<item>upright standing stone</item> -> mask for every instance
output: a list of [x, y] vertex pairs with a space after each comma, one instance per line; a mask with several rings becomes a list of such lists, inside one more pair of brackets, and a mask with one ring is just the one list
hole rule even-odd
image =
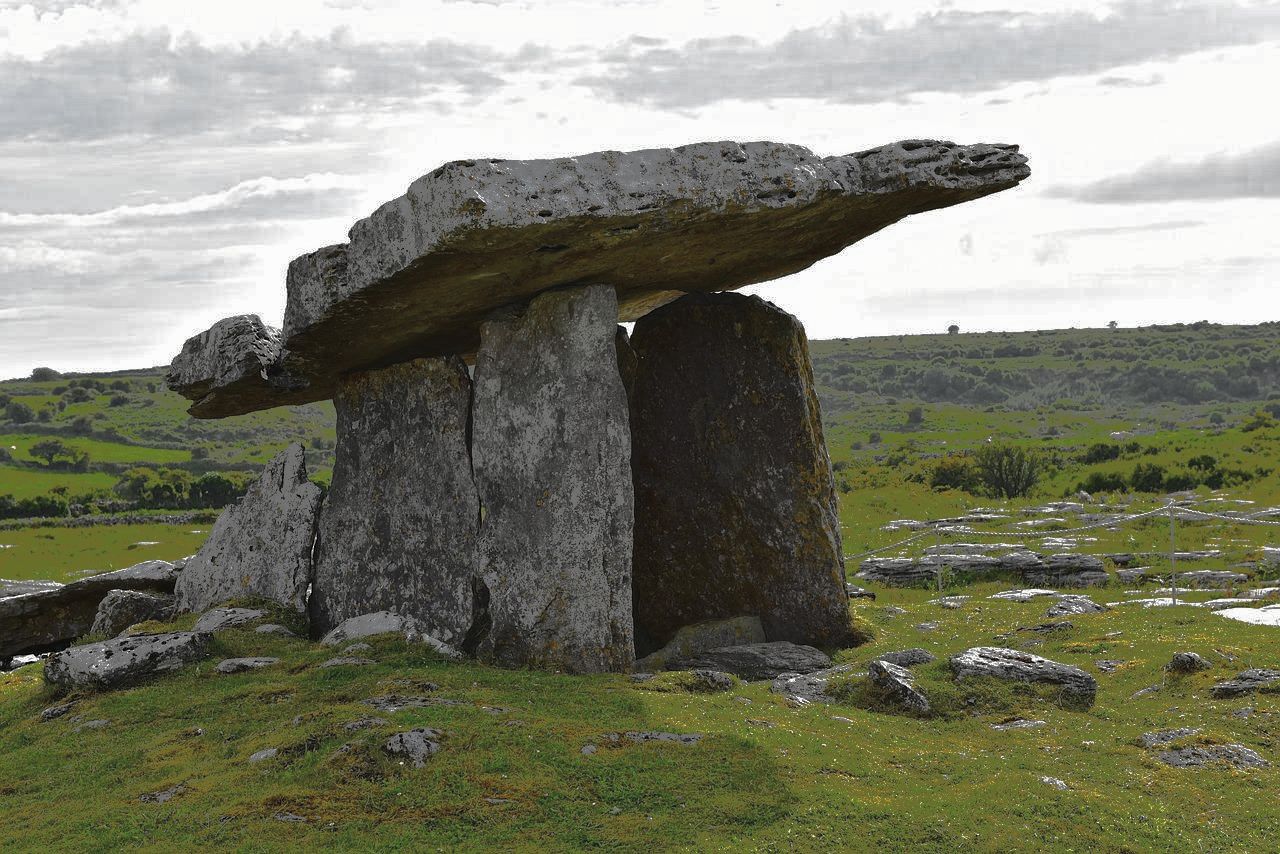
[[631, 341], [638, 360], [632, 403], [632, 434], [636, 511], [634, 589], [636, 631], [660, 646], [685, 624], [749, 614], [761, 617], [767, 638], [825, 647], [846, 644], [852, 637], [834, 481], [823, 435], [804, 330], [795, 318], [757, 297], [724, 293], [687, 295], [637, 321]]
[[294, 442], [267, 464], [258, 480], [250, 486], [245, 496], [221, 513], [205, 545], [186, 564], [178, 576], [176, 587], [179, 611], [202, 611], [236, 597], [249, 596], [266, 598], [303, 612], [306, 608], [306, 594], [311, 576], [311, 558], [317, 516], [322, 499], [321, 489], [307, 479], [303, 445]]
[[456, 357], [417, 360], [345, 377], [335, 398], [338, 439], [332, 484], [320, 518], [311, 609], [312, 629], [317, 637], [351, 617], [387, 610], [413, 619], [429, 634], [451, 645], [462, 645], [472, 622], [477, 572], [476, 535], [480, 514], [467, 444], [471, 386], [465, 364]]
[[481, 657], [499, 664], [592, 672], [626, 669], [634, 655], [631, 595], [631, 560], [633, 513], [627, 399], [619, 373], [615, 335], [618, 307], [613, 287], [592, 286], [541, 294], [521, 313], [507, 311], [483, 324], [475, 375], [473, 462], [484, 514], [479, 537], [481, 565], [488, 591], [489, 631], [478, 646]]

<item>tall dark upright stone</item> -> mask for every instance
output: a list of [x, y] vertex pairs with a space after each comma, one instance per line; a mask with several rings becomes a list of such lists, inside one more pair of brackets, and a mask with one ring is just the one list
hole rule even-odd
[[472, 444], [476, 483], [484, 510], [479, 539], [480, 560], [488, 595], [488, 631], [478, 646], [480, 657], [502, 665], [561, 669], [571, 672], [617, 671], [629, 667], [634, 655], [631, 596], [631, 560], [633, 513], [627, 398], [619, 372], [616, 333], [618, 305], [613, 287], [593, 286], [540, 294], [522, 311], [505, 311], [483, 324], [476, 368]]
[[447, 644], [462, 645], [472, 624], [477, 571], [476, 536], [480, 513], [468, 448], [471, 385], [465, 365], [454, 357], [422, 359], [345, 377], [335, 398], [338, 440], [333, 478], [319, 521], [313, 589], [310, 604], [313, 632], [320, 635], [352, 616], [387, 610], [415, 618], [425, 631]]
[[844, 582], [844, 566], [834, 480], [824, 441], [804, 330], [794, 317], [757, 297], [722, 293], [690, 294], [639, 319], [630, 340], [638, 361], [632, 399], [632, 459], [636, 506], [633, 597], [637, 632], [660, 646], [685, 624], [749, 614], [759, 616], [769, 639], [830, 647], [848, 643], [853, 635]]

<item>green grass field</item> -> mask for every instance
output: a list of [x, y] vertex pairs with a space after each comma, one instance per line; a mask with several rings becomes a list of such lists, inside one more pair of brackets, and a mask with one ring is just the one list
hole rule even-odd
[[47, 579], [65, 582], [82, 578], [86, 572], [120, 569], [151, 559], [172, 560], [195, 553], [207, 537], [210, 525], [137, 524], [71, 528], [65, 527], [30, 528], [0, 532], [0, 578], [15, 580]]

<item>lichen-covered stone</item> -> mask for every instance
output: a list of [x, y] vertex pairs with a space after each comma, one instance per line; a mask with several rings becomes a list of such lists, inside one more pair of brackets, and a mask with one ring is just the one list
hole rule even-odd
[[633, 670], [647, 672], [665, 670], [669, 662], [686, 658], [708, 650], [738, 645], [763, 643], [767, 640], [760, 619], [754, 616], [741, 616], [723, 620], [709, 621], [681, 627], [667, 644], [634, 663]]
[[651, 313], [636, 323], [631, 341], [639, 362], [632, 401], [633, 470], [636, 494], [635, 571], [634, 594], [636, 623], [656, 643], [666, 642], [682, 625], [745, 614], [759, 615], [768, 638], [826, 647], [846, 645], [853, 637], [848, 598], [844, 590], [844, 563], [835, 487], [821, 422], [803, 326], [793, 317], [759, 298], [732, 294], [691, 294]]
[[294, 442], [269, 462], [242, 498], [221, 513], [208, 539], [196, 555], [190, 558], [179, 576], [176, 588], [180, 610], [202, 611], [237, 597], [260, 597], [300, 611], [306, 611], [306, 592], [311, 579], [311, 557], [318, 511], [322, 498], [321, 488], [307, 480], [303, 445]]
[[153, 620], [167, 620], [172, 616], [176, 602], [172, 595], [142, 591], [117, 589], [109, 591], [99, 604], [94, 621], [89, 631], [91, 635], [114, 638], [131, 625]]
[[280, 331], [263, 323], [258, 315], [239, 315], [220, 320], [207, 330], [187, 339], [178, 355], [173, 359], [166, 377], [167, 386], [214, 412], [234, 404], [245, 396], [288, 395], [287, 383], [273, 383], [272, 376], [281, 357]]
[[782, 640], [764, 643], [746, 644], [703, 651], [687, 658], [669, 662], [668, 667], [675, 669], [708, 669], [726, 672], [748, 681], [772, 679], [784, 673], [805, 674], [831, 667], [831, 659], [819, 649]]
[[488, 608], [478, 617], [478, 653], [482, 658], [505, 666], [529, 666], [587, 672], [627, 670], [634, 656], [631, 589], [633, 507], [627, 401], [618, 368], [615, 341], [617, 302], [612, 287], [591, 286], [540, 295], [521, 312], [508, 312], [485, 322], [475, 373], [472, 452], [475, 477], [484, 511], [478, 543]]
[[135, 635], [99, 643], [72, 647], [54, 654], [46, 662], [43, 675], [47, 683], [61, 690], [83, 689], [94, 690], [108, 690], [134, 684], [155, 675], [172, 671], [208, 656], [210, 635], [193, 632], [170, 633]]
[[953, 655], [950, 659], [951, 668], [957, 680], [974, 676], [1061, 686], [1067, 704], [1088, 707], [1094, 703], [1098, 686], [1095, 678], [1077, 667], [1056, 662], [1024, 651], [993, 647], [975, 647]]
[[883, 691], [895, 703], [911, 711], [926, 713], [930, 711], [930, 703], [923, 693], [916, 688], [913, 674], [906, 668], [881, 659], [875, 659], [869, 663], [868, 672], [872, 684]]
[[467, 444], [471, 385], [465, 365], [457, 358], [418, 359], [343, 379], [335, 399], [338, 441], [332, 483], [321, 510], [315, 552], [314, 583], [309, 607], [313, 633], [320, 636], [350, 617], [387, 610], [414, 619], [424, 632], [455, 646], [462, 646], [472, 624], [478, 574], [476, 540], [481, 513]]
[[[960, 203], [1013, 187], [1029, 175], [1026, 158], [1013, 146], [908, 140], [853, 154], [822, 158], [801, 147], [769, 142], [712, 142], [632, 152], [609, 151], [549, 160], [465, 160], [445, 164], [414, 182], [406, 192], [351, 227], [348, 244], [324, 247], [290, 264], [281, 358], [256, 380], [239, 353], [226, 354], [233, 370], [184, 371], [175, 387], [194, 401], [191, 412], [200, 417], [220, 417], [288, 403], [329, 398], [341, 375], [412, 357], [475, 353], [483, 319], [494, 310], [554, 288], [586, 282], [616, 287], [624, 320], [634, 319], [680, 292], [732, 290], [797, 272], [909, 215]], [[226, 387], [216, 383], [223, 373], [239, 380]]]
[[8, 583], [0, 591], [0, 659], [30, 651], [42, 651], [55, 648], [90, 632], [103, 599], [113, 590], [125, 590], [170, 593], [174, 590], [175, 574], [173, 564], [154, 559], [122, 570], [90, 576], [65, 585], [49, 582], [36, 584]]

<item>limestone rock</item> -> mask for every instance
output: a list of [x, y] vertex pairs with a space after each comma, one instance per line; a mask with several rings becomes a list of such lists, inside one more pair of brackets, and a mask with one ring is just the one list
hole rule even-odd
[[870, 662], [868, 670], [872, 684], [886, 692], [895, 703], [909, 710], [925, 714], [930, 711], [929, 701], [915, 686], [914, 676], [904, 667], [878, 659]]
[[876, 657], [876, 660], [907, 668], [935, 661], [936, 657], [931, 653], [921, 648], [911, 648], [902, 650], [885, 653]]
[[154, 620], [167, 620], [171, 618], [175, 607], [175, 599], [172, 595], [132, 590], [111, 590], [100, 602], [89, 634], [114, 638], [131, 625]]
[[205, 544], [180, 573], [176, 590], [181, 611], [202, 611], [236, 597], [251, 596], [268, 599], [299, 611], [305, 611], [307, 589], [311, 579], [311, 555], [322, 492], [318, 486], [308, 481], [302, 444], [293, 443], [273, 459], [243, 497], [222, 512]]
[[[621, 320], [633, 320], [678, 292], [733, 289], [795, 273], [909, 215], [960, 203], [1013, 187], [1029, 175], [1025, 157], [1013, 146], [909, 140], [853, 154], [821, 158], [801, 147], [768, 142], [713, 142], [626, 153], [609, 151], [552, 160], [465, 160], [445, 164], [413, 183], [406, 192], [352, 227], [347, 244], [325, 247], [289, 265], [284, 332], [278, 360], [263, 370], [256, 351], [270, 335], [211, 331], [192, 340], [176, 360], [170, 386], [193, 400], [192, 415], [217, 418], [282, 404], [330, 398], [340, 375], [412, 357], [473, 353], [478, 348], [481, 322], [494, 309], [557, 287], [589, 281], [618, 289]], [[215, 341], [245, 340], [246, 349], [221, 349]]]
[[1062, 616], [1083, 614], [1100, 613], [1107, 611], [1107, 607], [1099, 604], [1087, 596], [1069, 595], [1062, 597], [1046, 611], [1046, 617], [1053, 618]]
[[633, 660], [631, 445], [626, 396], [618, 368], [615, 341], [617, 302], [612, 287], [591, 286], [542, 294], [520, 312], [506, 312], [485, 322], [474, 377], [472, 453], [475, 477], [485, 514], [480, 528], [479, 549], [484, 588], [479, 592], [477, 620], [489, 629], [477, 629], [479, 657], [504, 666], [557, 668], [572, 672], [624, 671]]
[[424, 727], [397, 734], [386, 741], [382, 749], [394, 759], [409, 763], [416, 768], [424, 767], [428, 759], [440, 750], [439, 740], [442, 736], [441, 731]]
[[1169, 672], [1187, 674], [1209, 669], [1212, 667], [1211, 663], [1195, 652], [1182, 651], [1174, 654], [1166, 667]]
[[1233, 744], [1207, 745], [1181, 748], [1159, 753], [1157, 757], [1162, 763], [1175, 767], [1203, 767], [1208, 765], [1223, 764], [1242, 770], [1270, 767], [1270, 763], [1255, 751], [1242, 745]]
[[193, 632], [210, 634], [228, 629], [245, 627], [254, 622], [267, 616], [265, 611], [255, 609], [237, 608], [216, 608], [208, 611], [201, 615], [193, 628]]
[[1243, 671], [1232, 679], [1219, 682], [1210, 689], [1210, 695], [1217, 699], [1233, 698], [1252, 693], [1280, 682], [1280, 670], [1254, 668]]
[[727, 691], [732, 689], [736, 683], [732, 675], [721, 671], [702, 669], [691, 670], [686, 686], [690, 691], [711, 693]]
[[1095, 678], [1077, 667], [1063, 664], [1023, 651], [993, 647], [975, 647], [950, 657], [950, 665], [957, 679], [975, 676], [983, 676], [1006, 680], [1059, 685], [1073, 704], [1091, 706], [1096, 696], [1097, 682]]
[[1042, 566], [1027, 570], [1024, 576], [1027, 583], [1034, 585], [1050, 587], [1075, 587], [1104, 585], [1110, 580], [1101, 559], [1091, 555], [1070, 553], [1045, 556]]
[[663, 643], [683, 625], [744, 614], [759, 615], [768, 638], [827, 647], [847, 646], [854, 638], [844, 579], [844, 564], [835, 488], [803, 328], [795, 318], [761, 299], [734, 294], [690, 294], [640, 319], [631, 338], [639, 363], [632, 403], [632, 436], [636, 505], [634, 601], [637, 626], [656, 642]]
[[634, 663], [633, 670], [648, 672], [664, 670], [669, 662], [686, 658], [707, 650], [724, 647], [766, 642], [763, 626], [757, 616], [742, 616], [722, 620], [708, 621], [681, 627], [666, 645]]
[[108, 690], [134, 684], [155, 675], [172, 671], [209, 656], [210, 635], [188, 631], [171, 633], [134, 635], [105, 642], [72, 647], [52, 655], [45, 664], [44, 677], [49, 684], [64, 691], [73, 689]]
[[280, 331], [263, 323], [257, 315], [238, 315], [220, 320], [207, 330], [188, 339], [170, 365], [165, 381], [169, 387], [215, 411], [234, 404], [243, 394], [258, 395], [264, 390], [288, 396], [288, 384], [276, 376], [276, 365], [282, 356]]
[[338, 646], [352, 641], [379, 635], [395, 634], [412, 643], [421, 643], [428, 646], [444, 657], [455, 661], [463, 657], [461, 652], [424, 632], [413, 618], [387, 611], [382, 611], [349, 618], [327, 633], [320, 641], [325, 646]]
[[830, 682], [834, 677], [852, 675], [855, 671], [854, 665], [844, 664], [811, 672], [806, 674], [784, 673], [775, 677], [769, 690], [784, 697], [791, 705], [802, 706], [814, 703], [827, 703], [834, 702], [835, 698], [828, 693]]
[[1202, 727], [1183, 727], [1169, 730], [1148, 732], [1139, 737], [1139, 742], [1144, 748], [1151, 749], [1155, 747], [1167, 745], [1185, 738], [1200, 734]]
[[826, 654], [815, 648], [786, 641], [771, 642], [741, 645], [709, 650], [668, 665], [682, 669], [709, 669], [727, 672], [747, 681], [772, 679], [784, 673], [804, 674], [830, 667], [832, 661]]
[[20, 584], [7, 581], [0, 591], [0, 660], [23, 652], [49, 650], [86, 634], [92, 629], [100, 603], [111, 590], [128, 590], [170, 593], [174, 590], [175, 576], [172, 563], [157, 560], [144, 562], [129, 568], [90, 576], [65, 585], [49, 582]]
[[462, 646], [472, 623], [477, 576], [476, 538], [481, 513], [467, 445], [471, 387], [465, 365], [457, 357], [417, 360], [343, 378], [335, 398], [338, 442], [332, 483], [320, 514], [316, 544], [314, 583], [309, 607], [313, 634], [319, 636], [349, 618], [381, 610], [413, 617], [424, 632], [454, 646]]
[[375, 660], [367, 658], [352, 656], [341, 656], [329, 659], [319, 665], [323, 669], [338, 667], [355, 666], [368, 666], [376, 664]]

